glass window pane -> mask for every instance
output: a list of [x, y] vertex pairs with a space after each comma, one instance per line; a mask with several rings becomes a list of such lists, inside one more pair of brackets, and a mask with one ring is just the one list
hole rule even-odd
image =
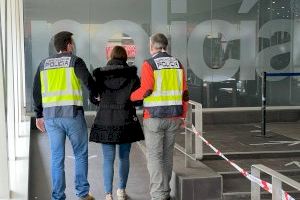
[[[31, 93], [34, 74], [39, 63], [43, 58], [54, 53], [53, 42], [53, 35], [61, 30], [67, 30], [73, 32], [76, 46], [76, 54], [84, 59], [91, 73], [96, 67], [104, 66], [109, 58], [109, 52], [113, 45], [123, 45], [131, 56], [128, 63], [136, 65], [140, 69], [142, 62], [149, 57], [148, 42], [150, 35], [156, 32], [163, 32], [169, 37], [169, 52], [180, 59], [187, 71], [187, 77], [191, 99], [202, 103], [204, 107], [237, 107], [260, 106], [261, 102], [261, 71], [276, 72], [299, 72], [300, 60], [299, 41], [300, 26], [299, 22], [300, 14], [299, 9], [300, 5], [299, 1], [290, 0], [284, 1], [260, 0], [255, 1], [239, 0], [228, 0], [224, 1], [214, 0], [125, 0], [93, 0], [87, 1], [75, 0], [55, 1], [39, 0], [24, 0], [25, 40], [26, 72], [26, 85], [27, 93]], [[268, 77], [268, 105], [297, 105], [300, 99], [298, 77]], [[31, 95], [27, 95], [27, 105], [28, 111], [32, 111], [32, 104]], [[94, 109], [85, 97], [84, 107], [89, 110]], [[278, 95], [277, 90], [283, 91], [282, 95]], [[87, 90], [83, 93], [87, 98]]]

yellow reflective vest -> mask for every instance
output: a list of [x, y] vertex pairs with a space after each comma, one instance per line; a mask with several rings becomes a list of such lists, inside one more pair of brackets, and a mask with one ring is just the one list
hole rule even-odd
[[47, 108], [59, 106], [82, 106], [83, 102], [82, 91], [80, 82], [76, 75], [74, 69], [75, 59], [71, 54], [70, 56], [66, 55], [62, 55], [61, 57], [54, 57], [46, 59], [42, 68], [40, 72], [41, 88], [43, 108]]
[[164, 117], [173, 117], [180, 116], [183, 111], [182, 105], [183, 83], [183, 69], [179, 61], [175, 58], [169, 55], [165, 52], [160, 52], [152, 58], [147, 61], [152, 66], [154, 77], [155, 82], [152, 94], [144, 99], [144, 107], [148, 109], [150, 113], [151, 117], [163, 118]]

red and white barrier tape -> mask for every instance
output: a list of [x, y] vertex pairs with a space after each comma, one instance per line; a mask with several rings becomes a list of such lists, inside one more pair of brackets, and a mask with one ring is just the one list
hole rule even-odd
[[[223, 153], [217, 149], [211, 144], [198, 132], [194, 126], [195, 125], [192, 125], [192, 129], [193, 131], [196, 135], [198, 137], [205, 143], [218, 155], [224, 159], [231, 165], [236, 169], [244, 176], [249, 180], [256, 183], [265, 190], [269, 192], [270, 193], [272, 193], [272, 184], [269, 183], [256, 177], [252, 175], [248, 172], [240, 167], [235, 163], [230, 160], [226, 157], [225, 157]], [[294, 198], [289, 195], [286, 191], [282, 190], [282, 200], [295, 200]]]

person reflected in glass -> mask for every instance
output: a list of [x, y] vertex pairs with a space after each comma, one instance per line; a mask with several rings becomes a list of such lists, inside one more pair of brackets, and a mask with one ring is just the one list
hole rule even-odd
[[131, 143], [142, 140], [144, 139], [144, 135], [136, 114], [135, 104], [130, 99], [131, 93], [140, 87], [140, 81], [137, 75], [137, 67], [133, 66], [128, 66], [127, 62], [127, 54], [125, 49], [121, 46], [115, 46], [112, 50], [110, 58], [105, 67], [95, 69], [93, 73], [98, 88], [100, 92], [100, 101], [92, 96], [90, 101], [99, 106], [98, 107], [97, 114], [91, 129], [90, 138], [91, 142], [101, 143], [103, 158], [103, 180], [106, 200], [112, 200], [113, 196], [113, 190], [114, 164], [116, 149], [117, 149], [119, 157], [119, 180], [117, 192], [117, 196], [118, 200], [126, 200], [128, 197], [125, 190], [128, 178], [130, 162], [129, 157], [131, 147]]

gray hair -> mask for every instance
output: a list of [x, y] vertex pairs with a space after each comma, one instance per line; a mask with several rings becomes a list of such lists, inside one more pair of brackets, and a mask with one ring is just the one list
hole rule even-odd
[[168, 40], [166, 36], [164, 34], [160, 33], [155, 33], [157, 34], [153, 34], [150, 38], [150, 42], [153, 48], [161, 50], [161, 49], [166, 50], [168, 45]]

